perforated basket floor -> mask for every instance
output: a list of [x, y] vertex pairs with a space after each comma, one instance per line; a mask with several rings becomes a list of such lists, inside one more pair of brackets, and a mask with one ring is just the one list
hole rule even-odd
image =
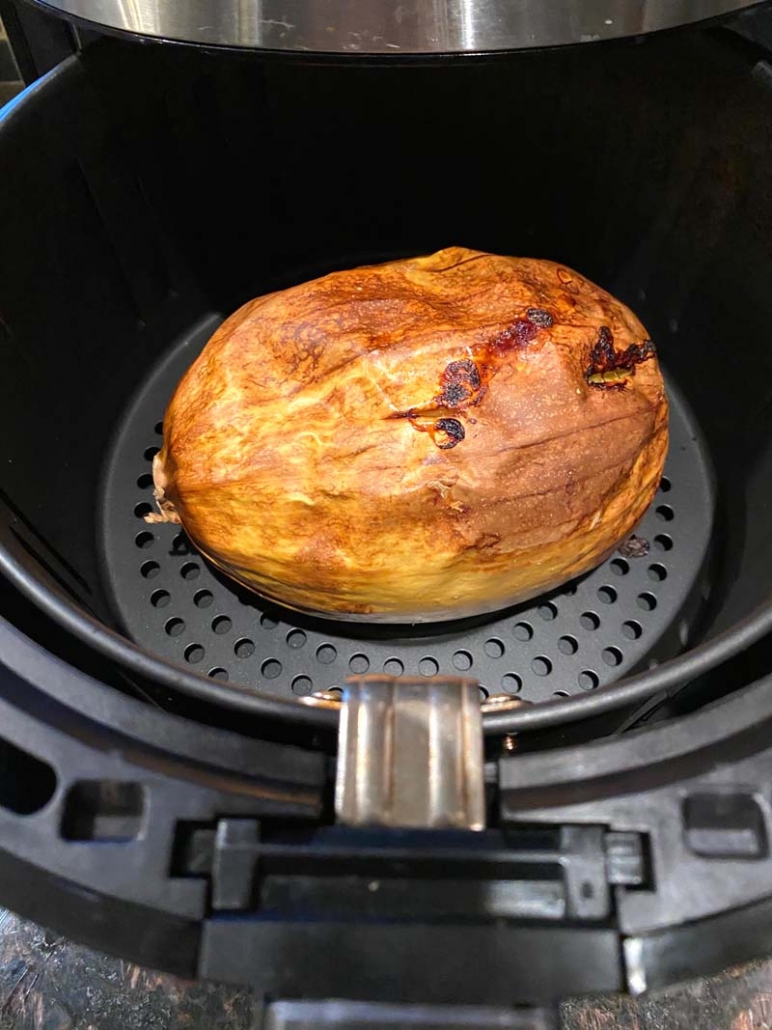
[[284, 696], [301, 696], [342, 683], [349, 673], [376, 672], [434, 675], [439, 672], [460, 672], [476, 676], [488, 692], [509, 691], [532, 701], [594, 690], [686, 643], [690, 612], [711, 536], [713, 507], [710, 467], [696, 425], [676, 387], [669, 382], [671, 442], [666, 471], [656, 498], [635, 533], [649, 545], [647, 555], [627, 558], [618, 553], [593, 572], [536, 601], [474, 620], [418, 627], [379, 627], [311, 619], [269, 604], [231, 583], [203, 560], [176, 526], [144, 524], [143, 517], [152, 507], [151, 461], [161, 444], [163, 410], [177, 382], [216, 328], [219, 320], [210, 318], [196, 326], [154, 369], [123, 418], [110, 455], [104, 479], [102, 530], [108, 591], [122, 629], [140, 645], [170, 661], [219, 680], [236, 682]]

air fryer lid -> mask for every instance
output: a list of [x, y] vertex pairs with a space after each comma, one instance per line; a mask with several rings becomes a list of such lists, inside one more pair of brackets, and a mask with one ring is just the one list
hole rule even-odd
[[195, 44], [292, 51], [349, 54], [418, 54], [499, 51], [599, 41], [652, 32], [715, 17], [752, 6], [759, 0], [550, 0], [435, 0], [431, 4], [421, 0], [397, 3], [392, 0], [253, 0], [247, 5], [241, 0], [143, 0], [128, 4], [122, 0], [49, 0], [42, 5], [72, 17], [122, 32]]

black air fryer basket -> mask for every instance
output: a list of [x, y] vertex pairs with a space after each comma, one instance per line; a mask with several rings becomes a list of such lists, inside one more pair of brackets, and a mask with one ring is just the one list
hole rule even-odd
[[[626, 988], [637, 991], [760, 952], [772, 944], [772, 859], [769, 854], [772, 583], [772, 63], [741, 22], [587, 46], [451, 59], [348, 60], [204, 50], [100, 36], [58, 65], [0, 113], [0, 571], [0, 902], [99, 946], [176, 972], [251, 983], [267, 997], [547, 1005], [563, 994]], [[306, 618], [263, 602], [218, 574], [175, 526], [144, 523], [152, 504], [151, 460], [162, 443], [164, 410], [172, 389], [222, 319], [249, 298], [342, 268], [451, 246], [553, 258], [580, 270], [636, 310], [657, 345], [671, 400], [671, 445], [664, 478], [632, 546], [557, 592], [490, 617], [428, 627], [373, 627]], [[452, 676], [478, 680], [485, 735], [486, 830], [377, 829], [346, 825], [333, 812], [337, 728], [347, 679], [368, 673], [418, 680]]]

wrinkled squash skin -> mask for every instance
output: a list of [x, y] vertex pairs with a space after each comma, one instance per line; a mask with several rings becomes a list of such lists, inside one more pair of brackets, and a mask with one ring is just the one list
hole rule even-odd
[[179, 522], [202, 552], [225, 573], [275, 602], [329, 617], [394, 622], [445, 620], [503, 608], [548, 590], [598, 565], [634, 528], [658, 488], [667, 448], [667, 401], [660, 371], [645, 329], [629, 309], [578, 273], [547, 261], [496, 256], [457, 247], [428, 256], [341, 272], [249, 302], [224, 322], [178, 385], [164, 418], [164, 446], [153, 462], [161, 519]]

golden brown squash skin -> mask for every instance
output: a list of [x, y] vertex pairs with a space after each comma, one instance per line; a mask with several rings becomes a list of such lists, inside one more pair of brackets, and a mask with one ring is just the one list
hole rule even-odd
[[493, 610], [530, 598], [596, 566], [628, 535], [651, 501], [662, 473], [667, 447], [667, 401], [659, 367], [643, 326], [628, 308], [579, 274], [549, 261], [495, 256], [456, 247], [423, 257], [341, 272], [254, 300], [226, 320], [182, 379], [164, 416], [164, 446], [153, 464], [162, 518], [180, 522], [201, 551], [233, 578], [281, 604], [333, 617], [402, 622], [445, 620]]

